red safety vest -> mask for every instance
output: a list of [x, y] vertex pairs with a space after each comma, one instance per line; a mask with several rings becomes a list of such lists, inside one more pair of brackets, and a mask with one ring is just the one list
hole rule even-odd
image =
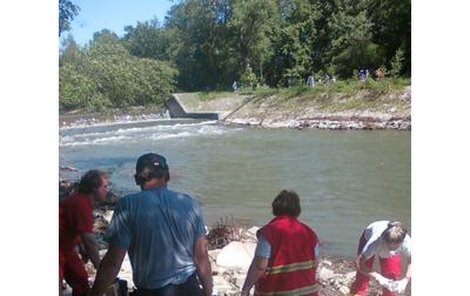
[[315, 278], [315, 268], [314, 264], [315, 260], [314, 249], [318, 242], [316, 233], [308, 226], [300, 222], [295, 218], [287, 216], [278, 216], [272, 220], [258, 231], [258, 235], [262, 235], [271, 244], [271, 256], [268, 263], [268, 267], [265, 275], [260, 278], [256, 285], [256, 291], [255, 295], [278, 296], [318, 295], [319, 285], [317, 285]]

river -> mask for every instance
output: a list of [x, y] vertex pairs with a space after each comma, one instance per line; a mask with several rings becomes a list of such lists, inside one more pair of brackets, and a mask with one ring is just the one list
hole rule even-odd
[[234, 220], [245, 225], [262, 225], [272, 218], [271, 201], [281, 189], [295, 190], [300, 195], [302, 211], [300, 219], [316, 230], [322, 242], [323, 254], [351, 257], [355, 255], [358, 238], [362, 230], [369, 222], [379, 219], [400, 220], [411, 230], [411, 132], [386, 130], [374, 131], [349, 131], [274, 129], [228, 126], [211, 121], [163, 119], [87, 126], [64, 127], [59, 129], [59, 143], [60, 165], [78, 168], [79, 173], [68, 173], [63, 177], [76, 178], [87, 169], [98, 168], [109, 171], [112, 189], [123, 194], [139, 190], [133, 180], [136, 158], [144, 153], [155, 152], [164, 155], [169, 163], [171, 176], [169, 187], [176, 190], [186, 192], [199, 199], [202, 205], [206, 224], [211, 225], [222, 219]]

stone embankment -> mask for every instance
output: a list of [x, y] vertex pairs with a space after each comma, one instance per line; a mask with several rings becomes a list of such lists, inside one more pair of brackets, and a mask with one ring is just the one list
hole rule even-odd
[[306, 129], [310, 128], [340, 130], [382, 130], [386, 129], [403, 130], [411, 130], [411, 85], [400, 91], [391, 91], [379, 95], [365, 91], [359, 92], [351, 96], [344, 96], [340, 94], [321, 94], [314, 98], [306, 98], [301, 96], [283, 100], [273, 96], [261, 99], [245, 95], [231, 94], [225, 97], [209, 100], [199, 100], [196, 95], [189, 93], [177, 95], [187, 110], [195, 111], [218, 112], [222, 123], [230, 125], [245, 125], [272, 128], [285, 128]]

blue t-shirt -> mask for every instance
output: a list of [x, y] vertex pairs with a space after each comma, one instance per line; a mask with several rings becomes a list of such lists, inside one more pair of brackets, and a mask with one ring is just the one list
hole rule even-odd
[[125, 196], [119, 201], [106, 234], [106, 241], [110, 244], [120, 248], [127, 249], [133, 270], [133, 280], [138, 289], [155, 289], [171, 284], [179, 284], [185, 282], [188, 277], [194, 273], [196, 269], [193, 259], [193, 248], [194, 242], [197, 237], [205, 235], [205, 228], [201, 210], [197, 201], [186, 194], [173, 191], [166, 188], [156, 188]]

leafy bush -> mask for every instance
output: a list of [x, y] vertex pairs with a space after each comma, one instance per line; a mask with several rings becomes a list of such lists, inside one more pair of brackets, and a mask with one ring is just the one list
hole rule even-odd
[[162, 105], [165, 99], [175, 88], [175, 79], [178, 73], [176, 69], [168, 62], [132, 56], [119, 40], [111, 35], [104, 33], [97, 35], [88, 48], [83, 49], [83, 54], [76, 55], [80, 60], [74, 59], [72, 63], [65, 59], [59, 73], [59, 99], [61, 110], [69, 110], [77, 108], [85, 108], [90, 111], [101, 111], [111, 108], [126, 108], [130, 106], [158, 105]]

